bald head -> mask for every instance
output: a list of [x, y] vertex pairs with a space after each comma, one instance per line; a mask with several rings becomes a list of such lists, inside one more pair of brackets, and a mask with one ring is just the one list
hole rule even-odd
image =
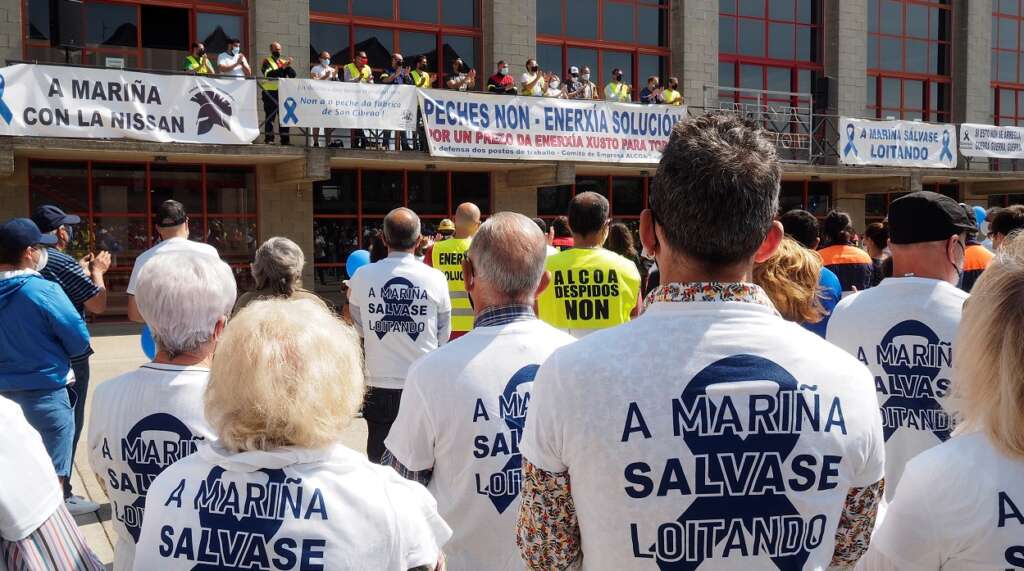
[[414, 250], [420, 237], [420, 220], [416, 213], [407, 208], [402, 207], [393, 210], [385, 217], [383, 225], [384, 237], [390, 251], [397, 251], [410, 252]]
[[[472, 264], [474, 299], [490, 299], [494, 304], [509, 303], [531, 303], [540, 285], [545, 268], [547, 245], [545, 236], [531, 219], [517, 213], [503, 212], [491, 217], [479, 228], [468, 251], [468, 256]], [[487, 291], [486, 296], [475, 293], [481, 290]]]
[[455, 238], [465, 238], [473, 236], [479, 227], [481, 214], [480, 209], [474, 203], [466, 202], [459, 205], [456, 210], [454, 220], [456, 228]]

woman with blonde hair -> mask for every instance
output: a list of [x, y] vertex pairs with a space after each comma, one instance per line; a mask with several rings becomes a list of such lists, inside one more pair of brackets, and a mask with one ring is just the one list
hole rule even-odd
[[231, 321], [220, 338], [205, 397], [205, 412], [218, 440], [199, 443], [197, 451], [169, 467], [150, 485], [135, 569], [192, 569], [194, 564], [210, 569], [297, 568], [428, 570], [440, 567], [440, 549], [452, 532], [437, 513], [436, 503], [424, 487], [400, 477], [393, 469], [372, 464], [363, 455], [339, 444], [341, 434], [362, 405], [364, 382], [360, 343], [354, 330], [311, 300], [270, 300], [254, 302]]
[[817, 323], [827, 314], [821, 302], [820, 297], [819, 277], [823, 266], [820, 257], [813, 251], [803, 247], [792, 238], [785, 237], [774, 255], [754, 267], [753, 281], [764, 290], [784, 319], [800, 324]]
[[[964, 308], [957, 338], [953, 347], [953, 393], [959, 397], [961, 418], [955, 437], [917, 456], [908, 463], [886, 515], [858, 569], [873, 570], [979, 570], [1024, 568], [1024, 380], [1024, 238], [1006, 244], [977, 282]], [[941, 379], [927, 386], [936, 391], [945, 390]], [[938, 345], [936, 357], [942, 359], [948, 349]], [[910, 410], [925, 420], [927, 409]]]

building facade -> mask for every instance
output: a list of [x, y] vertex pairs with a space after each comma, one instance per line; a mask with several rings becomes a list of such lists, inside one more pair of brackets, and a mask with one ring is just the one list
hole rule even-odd
[[[803, 207], [822, 217], [831, 207], [849, 211], [859, 229], [884, 217], [889, 201], [903, 193], [927, 187], [983, 207], [1024, 201], [1024, 166], [1008, 160], [960, 160], [956, 169], [842, 166], [834, 153], [838, 116], [1024, 126], [1024, 2], [1015, 0], [219, 0], [85, 0], [80, 18], [85, 49], [68, 51], [50, 46], [59, 3], [48, 0], [0, 0], [0, 52], [6, 60], [178, 71], [193, 41], [204, 42], [211, 55], [222, 51], [228, 38], [239, 37], [253, 67], [267, 55], [270, 42], [279, 41], [301, 75], [326, 50], [335, 64], [346, 64], [357, 50], [366, 52], [375, 71], [386, 66], [392, 53], [402, 53], [408, 62], [422, 53], [442, 86], [456, 56], [477, 70], [478, 90], [502, 60], [518, 75], [529, 57], [562, 77], [570, 66], [588, 67], [599, 87], [620, 67], [636, 98], [648, 76], [677, 77], [691, 114], [725, 110], [749, 115], [773, 129], [786, 164], [782, 197], [783, 209]], [[310, 147], [308, 137], [293, 133], [291, 145], [210, 145], [149, 143], [136, 141], [0, 137], [0, 218], [25, 215], [34, 204], [55, 203], [87, 220], [75, 237], [74, 250], [107, 249], [115, 256], [109, 282], [113, 307], [125, 306], [123, 292], [134, 258], [154, 241], [150, 212], [162, 200], [175, 197], [190, 209], [193, 238], [212, 242], [233, 266], [243, 287], [248, 283], [248, 264], [258, 243], [274, 234], [292, 237], [308, 254], [306, 282], [329, 294], [338, 290], [348, 252], [365, 244], [367, 235], [394, 206], [406, 205], [420, 213], [428, 229], [463, 201], [474, 201], [486, 213], [509, 210], [550, 219], [565, 212], [572, 194], [592, 189], [609, 197], [614, 217], [632, 224], [646, 204], [649, 180], [657, 164], [620, 166], [591, 163], [445, 159], [414, 150], [352, 149], [346, 131], [343, 148]]]

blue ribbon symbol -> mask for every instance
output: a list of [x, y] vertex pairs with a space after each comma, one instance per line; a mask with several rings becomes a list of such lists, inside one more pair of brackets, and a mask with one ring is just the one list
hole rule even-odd
[[843, 153], [844, 157], [849, 155], [852, 152], [854, 156], [859, 157], [859, 153], [854, 143], [855, 133], [855, 128], [852, 123], [848, 123], [846, 127], [847, 135], [847, 142], [844, 148]]
[[299, 119], [295, 113], [297, 107], [297, 103], [294, 98], [290, 97], [285, 100], [283, 105], [285, 109], [286, 113], [281, 122], [284, 124], [292, 123], [297, 124]]
[[951, 141], [951, 137], [948, 129], [944, 130], [942, 142], [943, 146], [939, 159], [944, 160], [948, 158], [951, 162], [954, 158], [949, 146]]
[[5, 80], [2, 74], [0, 77], [0, 117], [9, 125], [13, 118], [13, 114], [11, 110], [3, 100], [3, 96], [5, 87]]

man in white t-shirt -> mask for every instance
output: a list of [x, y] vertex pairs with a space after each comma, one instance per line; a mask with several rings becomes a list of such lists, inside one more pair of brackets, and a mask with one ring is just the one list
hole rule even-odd
[[228, 40], [227, 52], [219, 54], [217, 61], [218, 73], [222, 75], [228, 75], [240, 77], [252, 76], [252, 71], [246, 57], [240, 52], [241, 42], [236, 37]]
[[207, 244], [189, 240], [189, 219], [183, 205], [175, 200], [165, 200], [158, 208], [155, 219], [156, 228], [161, 241], [141, 254], [136, 258], [126, 291], [128, 295], [128, 317], [133, 321], [143, 323], [143, 319], [139, 312], [135, 298], [135, 294], [138, 282], [138, 278], [144, 265], [158, 253], [183, 252], [212, 256], [219, 259], [219, 254], [215, 248]]
[[538, 320], [533, 310], [533, 302], [548, 283], [545, 236], [533, 222], [521, 214], [504, 212], [494, 215], [478, 229], [463, 265], [466, 287], [474, 301], [474, 329], [458, 340], [418, 360], [409, 371], [398, 417], [386, 441], [385, 461], [406, 477], [425, 484], [437, 500], [439, 512], [455, 533], [445, 548], [449, 567], [452, 571], [481, 569], [496, 570], [524, 569], [513, 539], [521, 481], [521, 456], [518, 449], [536, 371], [554, 350], [575, 341], [573, 337]]
[[91, 465], [111, 501], [113, 527], [117, 535], [114, 570], [131, 570], [143, 519], [146, 493], [152, 480], [171, 464], [195, 451], [198, 442], [213, 438], [214, 434], [205, 419], [203, 398], [214, 349], [236, 299], [236, 287], [232, 271], [225, 263], [211, 256], [196, 256], [186, 252], [172, 252], [153, 258], [139, 274], [137, 286], [138, 306], [156, 341], [158, 352], [153, 362], [99, 385], [93, 397], [88, 434], [88, 446]]
[[848, 297], [837, 305], [828, 324], [826, 339], [853, 355], [871, 370], [881, 411], [886, 451], [886, 496], [891, 500], [907, 462], [922, 452], [949, 439], [955, 426], [955, 403], [951, 397], [952, 345], [959, 326], [963, 304], [969, 295], [958, 288], [965, 252], [966, 232], [974, 228], [973, 221], [966, 210], [950, 197], [922, 190], [893, 201], [889, 211], [889, 240], [893, 264], [893, 277], [883, 280], [880, 285]]
[[580, 563], [583, 569], [818, 569], [855, 562], [866, 548], [884, 488], [882, 434], [870, 374], [858, 361], [798, 325], [781, 319], [765, 292], [750, 282], [754, 264], [771, 257], [783, 238], [783, 227], [776, 221], [781, 171], [775, 148], [764, 134], [731, 115], [711, 115], [677, 123], [665, 149], [650, 194], [650, 208], [640, 215], [642, 245], [657, 258], [662, 284], [647, 297], [645, 313], [629, 323], [594, 333], [553, 353], [537, 374], [522, 442], [523, 484], [517, 539], [524, 559], [532, 569], [563, 568]]
[[371, 461], [379, 463], [384, 452], [384, 441], [397, 415], [402, 393], [409, 367], [414, 361], [447, 342], [450, 334], [451, 306], [446, 278], [443, 273], [418, 261], [413, 254], [420, 238], [420, 219], [414, 212], [406, 208], [397, 208], [384, 218], [383, 231], [389, 254], [387, 258], [361, 268], [349, 282], [349, 305], [353, 324], [363, 339], [369, 390], [362, 413], [368, 427], [367, 454]]
[[5, 569], [4, 560], [30, 562], [30, 568], [49, 569], [73, 569], [95, 571], [105, 568], [88, 547], [73, 518], [65, 506], [63, 493], [51, 460], [39, 434], [27, 421], [20, 406], [15, 402], [0, 396], [0, 474], [0, 569]]
[[527, 96], [545, 96], [547, 84], [545, 74], [541, 71], [537, 62], [533, 59], [528, 59], [525, 65], [526, 71], [521, 75], [519, 85], [519, 94]]

